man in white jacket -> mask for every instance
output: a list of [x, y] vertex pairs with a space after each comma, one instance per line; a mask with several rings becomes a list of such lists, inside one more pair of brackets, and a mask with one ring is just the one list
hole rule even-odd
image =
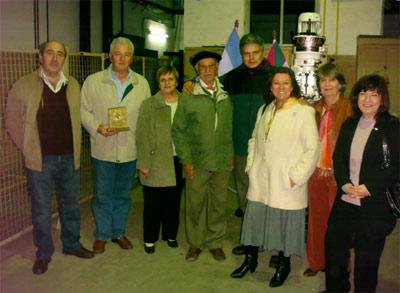
[[[110, 238], [123, 249], [132, 249], [132, 244], [125, 235], [125, 228], [131, 204], [130, 192], [133, 184], [134, 174], [136, 167], [136, 157], [135, 132], [139, 108], [143, 100], [151, 95], [147, 80], [142, 76], [132, 71], [129, 66], [132, 62], [134, 46], [130, 40], [119, 36], [111, 42], [109, 57], [112, 64], [106, 69], [89, 76], [83, 84], [81, 95], [81, 117], [83, 125], [90, 135], [95, 192], [92, 207], [96, 224], [95, 239], [92, 250], [96, 253], [103, 253], [105, 249], [105, 243]], [[118, 130], [109, 126], [109, 110], [113, 108], [119, 108], [119, 114], [126, 112], [126, 124], [124, 129]]]

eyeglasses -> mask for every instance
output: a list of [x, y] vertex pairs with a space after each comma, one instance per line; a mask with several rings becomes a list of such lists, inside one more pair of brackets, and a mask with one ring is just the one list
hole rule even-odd
[[208, 65], [200, 65], [198, 66], [199, 70], [204, 71], [209, 70], [207, 71], [215, 70], [216, 66], [216, 64], [212, 64]]

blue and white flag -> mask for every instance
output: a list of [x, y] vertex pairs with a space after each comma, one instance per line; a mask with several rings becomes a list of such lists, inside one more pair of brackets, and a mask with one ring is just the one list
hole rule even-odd
[[242, 64], [242, 60], [239, 47], [239, 38], [237, 30], [238, 26], [238, 21], [236, 21], [233, 29], [227, 41], [225, 48], [223, 52], [222, 58], [219, 64], [218, 76], [221, 76]]

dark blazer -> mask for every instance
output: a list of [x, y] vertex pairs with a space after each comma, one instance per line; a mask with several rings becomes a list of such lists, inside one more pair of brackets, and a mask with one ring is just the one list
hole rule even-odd
[[[357, 212], [359, 220], [358, 230], [373, 237], [383, 237], [389, 234], [395, 226], [396, 219], [392, 214], [387, 203], [385, 195], [385, 189], [399, 179], [399, 120], [393, 116], [386, 113], [379, 116], [373, 129], [368, 139], [363, 153], [359, 181], [359, 185], [364, 184], [372, 195], [361, 200], [361, 207], [350, 210]], [[360, 117], [347, 119], [342, 126], [333, 157], [334, 173], [338, 187], [338, 191], [329, 221], [338, 217], [344, 219], [349, 214], [349, 209], [342, 206], [349, 204], [342, 201], [341, 197], [343, 193], [341, 187], [347, 183], [350, 183], [350, 172], [349, 165], [351, 145]], [[383, 168], [383, 154], [382, 143], [383, 133], [385, 133], [389, 148], [391, 164], [389, 168]]]

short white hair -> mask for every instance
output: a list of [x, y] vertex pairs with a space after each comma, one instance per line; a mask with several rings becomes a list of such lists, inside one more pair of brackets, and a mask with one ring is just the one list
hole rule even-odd
[[131, 47], [131, 51], [133, 56], [134, 50], [134, 46], [132, 42], [128, 38], [122, 37], [118, 37], [114, 39], [113, 40], [110, 45], [110, 53], [112, 52], [114, 48], [117, 44], [128, 45]]

